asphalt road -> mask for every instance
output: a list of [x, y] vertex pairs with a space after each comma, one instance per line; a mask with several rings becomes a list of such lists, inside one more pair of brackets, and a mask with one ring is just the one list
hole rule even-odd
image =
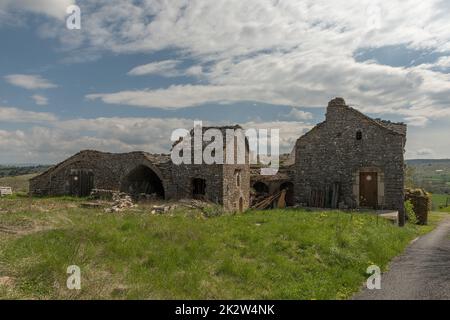
[[404, 253], [393, 260], [389, 267], [389, 271], [381, 275], [381, 290], [370, 290], [366, 288], [352, 298], [359, 300], [397, 300], [401, 299], [416, 300], [428, 300], [433, 299], [446, 300], [450, 299], [450, 218], [446, 218], [437, 228], [430, 233], [423, 236], [418, 239], [408, 247]]

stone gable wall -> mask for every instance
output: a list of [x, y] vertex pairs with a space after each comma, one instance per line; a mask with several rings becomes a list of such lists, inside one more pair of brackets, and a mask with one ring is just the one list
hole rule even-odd
[[[372, 120], [344, 105], [332, 105], [328, 107], [326, 121], [315, 128], [297, 141], [295, 163], [296, 174], [294, 179], [295, 197], [297, 202], [308, 205], [312, 190], [322, 190], [336, 182], [340, 182], [341, 190], [340, 201], [351, 207], [357, 206], [359, 200], [357, 195], [359, 190], [355, 190], [359, 180], [359, 171], [375, 170], [380, 172], [379, 179], [383, 183], [384, 193], [379, 206], [388, 209], [398, 209], [402, 207], [404, 190], [404, 151], [405, 137], [388, 130], [377, 124]], [[362, 139], [357, 141], [356, 136], [358, 129], [362, 134]]]

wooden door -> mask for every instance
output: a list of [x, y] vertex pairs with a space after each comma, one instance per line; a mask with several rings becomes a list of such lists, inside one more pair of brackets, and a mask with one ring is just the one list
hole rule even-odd
[[360, 175], [360, 206], [365, 207], [376, 208], [378, 204], [377, 199], [378, 201], [378, 178], [376, 172], [361, 172]]
[[70, 176], [70, 195], [78, 197], [85, 197], [89, 196], [94, 186], [94, 176], [92, 171], [88, 170], [73, 170]]

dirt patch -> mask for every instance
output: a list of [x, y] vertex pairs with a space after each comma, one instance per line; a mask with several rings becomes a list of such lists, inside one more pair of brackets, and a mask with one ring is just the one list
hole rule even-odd
[[5, 276], [1, 276], [0, 279], [0, 287], [14, 287], [15, 281], [15, 279], [11, 277]]

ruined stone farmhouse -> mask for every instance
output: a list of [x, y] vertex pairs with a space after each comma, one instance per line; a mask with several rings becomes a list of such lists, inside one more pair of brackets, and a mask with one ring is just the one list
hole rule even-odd
[[[174, 165], [169, 154], [151, 154], [144, 152], [135, 152], [120, 154], [115, 154], [89, 150], [82, 151], [50, 169], [42, 174], [30, 180], [30, 192], [34, 195], [57, 195], [88, 196], [93, 189], [113, 190], [125, 192], [137, 197], [141, 195], [152, 195], [158, 199], [173, 200], [191, 198], [211, 201], [224, 206], [227, 211], [243, 211], [249, 208], [250, 172], [248, 157], [248, 145], [246, 145], [246, 159], [245, 164], [213, 164], [209, 165], [201, 164], [186, 164]], [[216, 128], [224, 133], [226, 129], [238, 129], [240, 126]], [[228, 145], [224, 142], [224, 155]], [[204, 132], [212, 127], [203, 127]], [[237, 149], [237, 144], [232, 145]]]
[[[118, 190], [136, 195], [145, 194], [168, 200], [174, 199], [193, 198], [208, 200], [224, 206], [227, 211], [244, 211], [257, 199], [286, 189], [286, 204], [290, 206], [297, 205], [313, 207], [344, 208], [371, 208], [401, 210], [403, 206], [404, 194], [404, 151], [406, 140], [406, 125], [372, 118], [347, 105], [343, 98], [336, 98], [329, 102], [326, 114], [326, 120], [318, 125], [298, 139], [291, 153], [280, 158], [280, 168], [277, 174], [272, 176], [262, 176], [257, 165], [249, 165], [248, 156], [249, 150], [246, 144], [246, 164], [174, 164], [169, 154], [152, 154], [144, 152], [136, 152], [121, 154], [104, 153], [97, 151], [83, 151], [73, 156], [38, 176], [30, 180], [30, 192], [34, 195], [63, 195], [88, 196], [93, 188], [99, 189]], [[223, 132], [228, 128], [240, 128], [237, 126], [215, 128]], [[237, 148], [223, 143], [224, 151], [229, 147]]]

